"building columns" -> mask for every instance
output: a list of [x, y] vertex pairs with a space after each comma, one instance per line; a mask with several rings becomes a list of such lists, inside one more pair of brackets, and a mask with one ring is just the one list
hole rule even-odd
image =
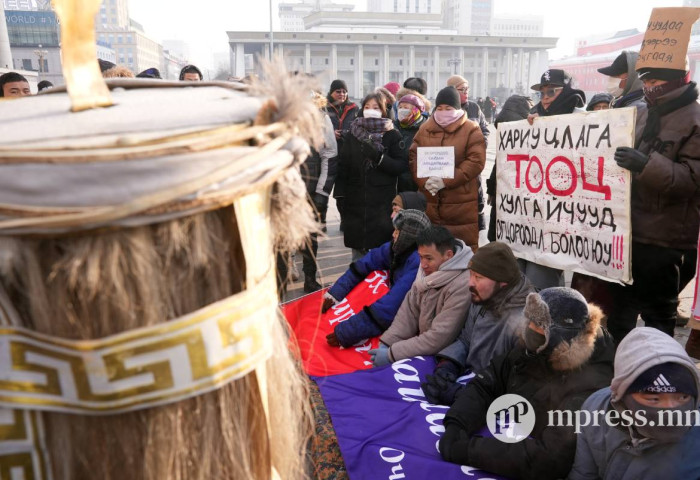
[[311, 47], [309, 43], [305, 44], [305, 52], [304, 71], [306, 73], [311, 73]]
[[442, 87], [440, 83], [440, 49], [437, 45], [433, 49], [433, 59], [434, 63], [433, 68], [433, 78], [431, 82], [429, 79], [429, 86], [432, 86], [435, 96]]
[[411, 45], [409, 48], [409, 66], [408, 64], [409, 69], [408, 73], [406, 76], [406, 78], [415, 76], [415, 46]]
[[484, 92], [484, 96], [489, 96], [489, 56], [488, 47], [483, 47], [482, 52], [482, 91]]
[[359, 44], [356, 48], [356, 56], [355, 56], [357, 64], [356, 67], [356, 87], [355, 98], [364, 98], [364, 58], [363, 45]]
[[458, 52], [458, 59], [459, 63], [456, 70], [458, 75], [464, 75], [465, 69], [466, 71], [465, 60], [465, 52], [464, 47], [459, 47]]
[[512, 76], [513, 57], [512, 48], [506, 48], [506, 57], [505, 61], [506, 65], [506, 80], [505, 84], [508, 89], [510, 95], [514, 90], [514, 86]]
[[333, 44], [331, 47], [330, 62], [330, 71], [331, 81], [338, 78], [338, 64], [337, 45]]
[[235, 60], [234, 67], [234, 75], [237, 77], [242, 78], [246, 76], [245, 60], [244, 43], [236, 43], [233, 49], [233, 55]]
[[390, 51], [388, 45], [384, 45], [382, 54], [381, 69], [382, 81], [381, 79], [380, 85], [386, 85], [389, 81], [390, 57]]
[[523, 48], [518, 48], [518, 63], [517, 78], [517, 82], [522, 84], [526, 92], [528, 88], [527, 83], [523, 77], [524, 73], [523, 74], [524, 66], [524, 52]]

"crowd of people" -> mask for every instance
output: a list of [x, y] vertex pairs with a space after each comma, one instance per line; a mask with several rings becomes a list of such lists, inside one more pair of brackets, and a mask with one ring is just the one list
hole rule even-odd
[[[323, 145], [314, 150], [302, 167], [307, 192], [320, 224], [325, 224], [330, 194], [335, 198], [345, 245], [352, 250], [352, 264], [324, 295], [323, 312], [338, 304], [373, 270], [388, 270], [390, 292], [336, 326], [326, 339], [330, 347], [349, 347], [370, 337], [380, 337], [380, 346], [369, 353], [376, 368], [418, 355], [436, 355], [438, 365], [421, 386], [428, 402], [450, 406], [439, 448], [444, 459], [514, 478], [633, 479], [672, 475], [669, 469], [697, 465], [696, 456], [684, 453], [687, 444], [697, 444], [698, 427], [630, 424], [621, 427], [585, 426], [578, 436], [572, 425], [549, 425], [547, 412], [556, 410], [617, 412], [652, 418], [670, 411], [698, 411], [700, 376], [691, 357], [700, 358], [700, 330], [693, 329], [685, 349], [673, 339], [680, 292], [695, 276], [700, 218], [700, 108], [698, 90], [687, 69], [635, 68], [637, 53], [622, 52], [609, 67], [598, 70], [609, 79], [608, 89], [588, 101], [567, 71], [550, 68], [532, 88], [540, 101], [519, 94], [506, 99], [498, 114], [494, 99], [470, 100], [469, 82], [459, 74], [450, 77], [431, 103], [426, 80], [412, 76], [401, 85], [391, 82], [364, 97], [358, 105], [349, 99], [346, 82], [334, 79], [326, 95], [315, 92], [314, 101], [324, 116]], [[481, 177], [485, 164], [490, 122], [498, 123], [582, 112], [636, 106], [635, 146], [616, 148], [615, 163], [631, 172], [632, 285], [619, 285], [576, 273], [570, 288], [564, 287], [564, 272], [515, 257], [508, 245], [493, 240], [498, 185], [494, 166], [483, 193]], [[513, 444], [480, 435], [490, 403], [508, 392], [523, 396], [533, 405], [537, 419], [529, 439]], [[449, 147], [455, 152], [452, 175], [434, 177], [418, 171], [423, 147]], [[304, 291], [313, 292], [324, 288], [317, 280], [318, 238], [314, 233], [303, 253]], [[31, 95], [28, 81], [16, 72], [0, 75], [0, 97]], [[100, 61], [104, 77], [162, 78], [155, 67], [135, 75], [124, 67]], [[202, 81], [202, 71], [190, 64], [179, 73], [181, 81]], [[280, 287], [284, 289], [290, 260], [278, 259]], [[488, 229], [489, 244], [479, 246], [479, 231]], [[458, 381], [468, 370], [477, 375], [468, 385]], [[485, 202], [493, 205], [490, 223], [484, 218]], [[636, 327], [639, 315], [647, 327]]]
[[[700, 331], [693, 329], [686, 350], [673, 338], [680, 292], [695, 276], [700, 215], [700, 120], [697, 88], [687, 69], [635, 68], [637, 53], [625, 51], [600, 73], [610, 78], [607, 91], [594, 95], [589, 102], [566, 70], [548, 69], [531, 89], [540, 95], [537, 104], [528, 96], [514, 95], [504, 103], [494, 123], [522, 120], [600, 110], [636, 106], [636, 137], [634, 147], [618, 147], [613, 160], [632, 175], [632, 285], [621, 285], [575, 273], [571, 288], [564, 287], [564, 272], [515, 257], [509, 246], [496, 240], [479, 247], [479, 230], [487, 228], [480, 218], [484, 196], [480, 189], [491, 110], [469, 100], [469, 83], [462, 77], [453, 75], [438, 93], [431, 108], [424, 79], [408, 78], [402, 87], [391, 83], [365, 97], [359, 106], [349, 101], [343, 80], [332, 82], [325, 110], [334, 128], [339, 157], [329, 159], [328, 171], [336, 172], [334, 194], [338, 202], [345, 245], [353, 250], [353, 264], [324, 294], [322, 312], [334, 307], [372, 270], [389, 270], [389, 293], [336, 326], [326, 340], [331, 347], [348, 347], [379, 335], [379, 347], [369, 351], [375, 368], [418, 355], [434, 355], [439, 363], [421, 386], [428, 402], [450, 406], [439, 448], [444, 459], [514, 478], [653, 478], [693, 463], [692, 457], [681, 458], [684, 446], [697, 441], [700, 417], [692, 425], [626, 424], [618, 428], [586, 426], [579, 432], [571, 425], [548, 425], [548, 411], [564, 410], [655, 417], [670, 412], [698, 413], [700, 377], [691, 356], [700, 359]], [[534, 429], [527, 440], [509, 444], [479, 435], [491, 401], [510, 392], [530, 400], [537, 415]], [[454, 173], [448, 178], [418, 174], [420, 147], [454, 147]], [[496, 208], [496, 167], [487, 182], [488, 202]], [[470, 371], [477, 376], [467, 385], [457, 380]], [[646, 327], [636, 327], [640, 315]]]

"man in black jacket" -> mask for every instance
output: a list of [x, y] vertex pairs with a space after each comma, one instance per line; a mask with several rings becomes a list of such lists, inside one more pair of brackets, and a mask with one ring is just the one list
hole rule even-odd
[[[578, 410], [591, 393], [609, 384], [613, 374], [614, 345], [611, 336], [600, 327], [601, 313], [598, 308], [587, 304], [582, 295], [574, 290], [562, 287], [553, 287], [528, 295], [524, 313], [527, 324], [522, 338], [523, 342], [508, 353], [493, 360], [487, 369], [477, 375], [457, 397], [444, 420], [445, 432], [438, 447], [444, 459], [450, 462], [467, 465], [511, 478], [534, 479], [554, 479], [566, 477], [573, 463], [576, 446], [575, 426], [549, 426], [549, 410]], [[515, 394], [525, 398], [534, 407], [535, 417], [534, 427], [529, 437], [514, 443], [505, 443], [498, 439], [480, 436], [478, 432], [486, 423], [487, 412], [492, 402], [504, 394]]]

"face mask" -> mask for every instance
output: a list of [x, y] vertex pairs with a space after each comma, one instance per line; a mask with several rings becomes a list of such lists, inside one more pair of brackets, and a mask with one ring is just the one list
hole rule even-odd
[[545, 335], [539, 333], [527, 327], [524, 334], [524, 340], [526, 348], [528, 352], [535, 353], [538, 349], [541, 346], [545, 343], [546, 339]]
[[382, 118], [382, 114], [381, 111], [373, 109], [367, 109], [363, 110], [363, 116], [366, 118]]
[[464, 115], [464, 111], [460, 109], [458, 110], [439, 110], [434, 112], [434, 117], [436, 122], [442, 127], [446, 127], [459, 119]]
[[409, 119], [413, 116], [413, 109], [407, 108], [401, 108], [399, 109], [398, 110], [398, 117], [399, 121], [405, 121]]
[[[655, 421], [655, 426], [650, 426], [648, 422], [646, 426], [634, 426], [635, 430], [641, 435], [647, 438], [653, 439], [661, 443], [678, 443], [690, 429], [690, 426], [658, 426], [661, 417], [659, 415], [660, 412], [672, 412], [673, 421], [677, 421], [675, 417], [679, 415], [674, 412], [679, 412], [683, 422], [685, 422], [686, 412], [694, 409], [695, 403], [692, 398], [687, 403], [672, 410], [649, 407], [638, 402], [630, 395], [625, 395], [623, 403], [627, 409], [634, 411], [643, 411], [647, 422]], [[668, 422], [669, 415], [664, 414], [665, 421]]]
[[618, 86], [622, 81], [620, 78], [610, 77], [606, 86], [606, 91], [612, 95], [615, 99], [623, 93], [623, 89]]

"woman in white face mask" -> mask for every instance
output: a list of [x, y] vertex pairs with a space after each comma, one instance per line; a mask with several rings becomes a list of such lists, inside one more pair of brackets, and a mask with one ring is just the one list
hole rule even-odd
[[[441, 89], [436, 98], [436, 108], [432, 116], [419, 128], [409, 152], [409, 161], [414, 179], [426, 197], [428, 204], [426, 213], [433, 224], [445, 226], [457, 238], [462, 240], [475, 252], [478, 248], [478, 176], [485, 166], [485, 139], [477, 123], [468, 120], [461, 105], [459, 93], [453, 86]], [[450, 178], [443, 178], [439, 176], [418, 177], [418, 163], [422, 161], [424, 155], [420, 149], [424, 147], [450, 147], [454, 153], [454, 170]]]
[[[407, 157], [414, 138], [419, 129], [427, 119], [425, 99], [416, 94], [407, 94], [399, 98], [397, 113], [397, 118], [394, 123], [395, 127], [402, 136], [402, 147]], [[398, 188], [399, 192], [411, 191], [414, 192], [419, 190], [409, 170], [399, 177]]]
[[372, 93], [363, 100], [358, 117], [353, 122], [339, 155], [338, 168], [338, 175], [344, 179], [346, 191], [343, 220], [345, 246], [353, 249], [353, 261], [358, 260], [370, 249], [377, 247], [391, 240], [393, 229], [391, 221], [392, 201], [397, 193], [397, 180], [401, 174], [408, 171], [407, 154], [401, 146], [401, 135], [396, 129], [386, 110], [386, 100], [380, 93]]

